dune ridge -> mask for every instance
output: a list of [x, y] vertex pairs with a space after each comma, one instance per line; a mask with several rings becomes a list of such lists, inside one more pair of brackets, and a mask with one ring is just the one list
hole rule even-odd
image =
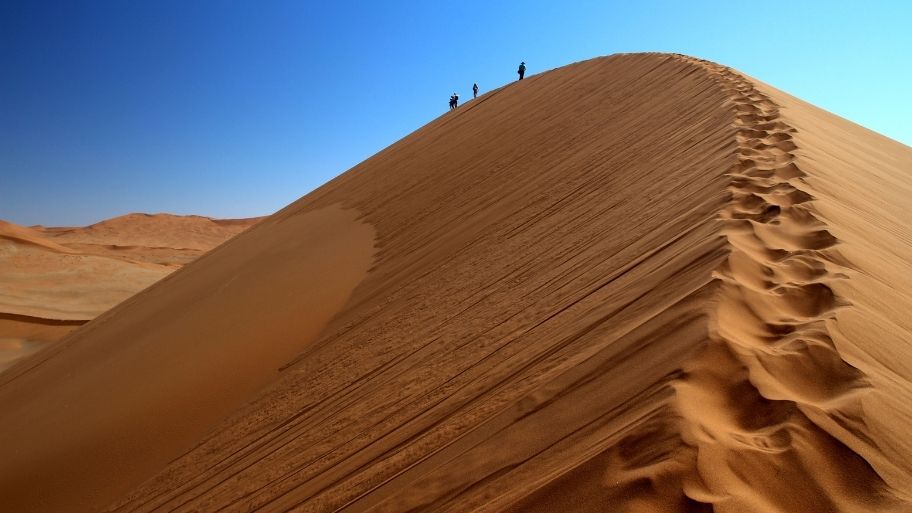
[[909, 511], [909, 496], [897, 488], [889, 487], [858, 449], [874, 442], [852, 425], [861, 419], [858, 396], [870, 388], [864, 373], [847, 362], [834, 343], [829, 326], [839, 308], [851, 305], [846, 298], [838, 296], [829, 284], [848, 279], [848, 262], [834, 249], [839, 243], [809, 206], [816, 199], [806, 183], [792, 134], [797, 130], [780, 119], [778, 105], [738, 72], [707, 61], [696, 61], [718, 80], [730, 95], [737, 114], [738, 162], [730, 168], [732, 200], [720, 214], [731, 253], [716, 272], [720, 284], [710, 317], [710, 343], [704, 354], [685, 365], [685, 374], [676, 384], [678, 408], [685, 420], [684, 440], [696, 449], [696, 469], [702, 483], [690, 487], [689, 496], [713, 504], [718, 511], [796, 511], [819, 512], [850, 511]]
[[[149, 352], [162, 343], [169, 358], [192, 366], [229, 341], [239, 355], [253, 356], [245, 340], [298, 332], [296, 309], [269, 321], [270, 334], [239, 320], [230, 325], [217, 310], [266, 308], [266, 298], [300, 296], [273, 268], [297, 269], [293, 259], [329, 252], [319, 240], [277, 253], [266, 263], [250, 251], [289, 243], [289, 220], [345, 206], [346, 225], [375, 234], [375, 253], [347, 300], [309, 340], [274, 358], [281, 370], [252, 395], [233, 396], [235, 409], [178, 441], [161, 438], [158, 449], [124, 460], [96, 457], [79, 477], [37, 465], [4, 494], [26, 505], [49, 477], [71, 483], [31, 510], [53, 511], [49, 504], [79, 504], [72, 511], [323, 511], [702, 512], [912, 511], [912, 447], [906, 435], [912, 423], [912, 321], [908, 321], [912, 235], [901, 220], [912, 216], [912, 150], [810, 106], [726, 67], [676, 54], [623, 54], [572, 64], [502, 87], [447, 113], [264, 221], [265, 225], [212, 253], [110, 314], [67, 350], [93, 344], [100, 355], [108, 343], [131, 355], [131, 338], [140, 337]], [[176, 321], [156, 310], [231, 278], [233, 266], [212, 267], [217, 262], [243, 262], [251, 286], [269, 275], [272, 285], [241, 294], [228, 289], [204, 315], [188, 312]], [[10, 393], [40, 385], [57, 395], [50, 366], [78, 371], [80, 362], [45, 355], [35, 370], [0, 382], [0, 416]], [[65, 460], [32, 433], [48, 413], [39, 409], [18, 431], [0, 421], [0, 435], [42, 443], [44, 463]], [[116, 382], [128, 397], [130, 384], [103, 366], [95, 369], [99, 389]], [[168, 367], [152, 365], [131, 374], [139, 382], [167, 375]], [[209, 334], [205, 348], [190, 354], [186, 330]], [[135, 426], [117, 432], [122, 440], [146, 436]], [[105, 488], [93, 498], [79, 492], [97, 483]], [[105, 440], [86, 422], [81, 435]], [[129, 326], [138, 318], [147, 330], [138, 336]], [[17, 469], [0, 463], [0, 480]]]

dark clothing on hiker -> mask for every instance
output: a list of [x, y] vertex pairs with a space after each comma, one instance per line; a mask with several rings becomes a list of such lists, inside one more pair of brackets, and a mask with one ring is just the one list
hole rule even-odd
[[458, 105], [458, 97], [459, 96], [454, 93], [450, 98], [450, 108], [451, 110], [455, 109]]
[[477, 84], [473, 84], [473, 98], [477, 98], [478, 88]]
[[519, 66], [519, 67], [517, 72], [519, 76], [519, 80], [521, 80], [524, 78], [524, 74], [526, 69], [525, 63], [523, 61]]

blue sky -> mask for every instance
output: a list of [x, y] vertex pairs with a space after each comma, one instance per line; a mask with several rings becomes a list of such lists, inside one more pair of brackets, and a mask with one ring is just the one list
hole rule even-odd
[[484, 92], [514, 79], [517, 62], [525, 60], [531, 74], [595, 56], [634, 51], [682, 52], [727, 64], [815, 104], [912, 146], [912, 106], [906, 95], [912, 87], [912, 2], [622, 2], [405, 2], [160, 0], [142, 2], [5, 0], [0, 7], [0, 218], [22, 224], [79, 225], [134, 211], [242, 217], [272, 213], [446, 111], [447, 98], [454, 90], [466, 99], [475, 80]]

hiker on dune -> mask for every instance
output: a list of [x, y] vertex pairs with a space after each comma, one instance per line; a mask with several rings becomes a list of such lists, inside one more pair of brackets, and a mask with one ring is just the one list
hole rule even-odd
[[520, 62], [522, 63], [520, 64], [517, 72], [519, 76], [519, 80], [523, 80], [526, 67], [524, 62]]

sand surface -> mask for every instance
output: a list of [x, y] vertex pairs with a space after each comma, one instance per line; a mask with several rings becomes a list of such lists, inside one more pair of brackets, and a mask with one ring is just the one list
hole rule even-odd
[[912, 150], [722, 66], [682, 56], [634, 53], [595, 59], [537, 75], [488, 93], [439, 118], [88, 325], [51, 350], [40, 351], [0, 375], [0, 446], [16, 448], [0, 462], [0, 494], [15, 511], [206, 511], [825, 512], [912, 511], [912, 296]]
[[166, 214], [129, 214], [84, 227], [62, 228], [24, 227], [0, 220], [0, 372], [16, 360], [70, 333], [78, 327], [257, 222], [260, 218], [233, 220], [217, 220], [199, 216], [177, 216]]

